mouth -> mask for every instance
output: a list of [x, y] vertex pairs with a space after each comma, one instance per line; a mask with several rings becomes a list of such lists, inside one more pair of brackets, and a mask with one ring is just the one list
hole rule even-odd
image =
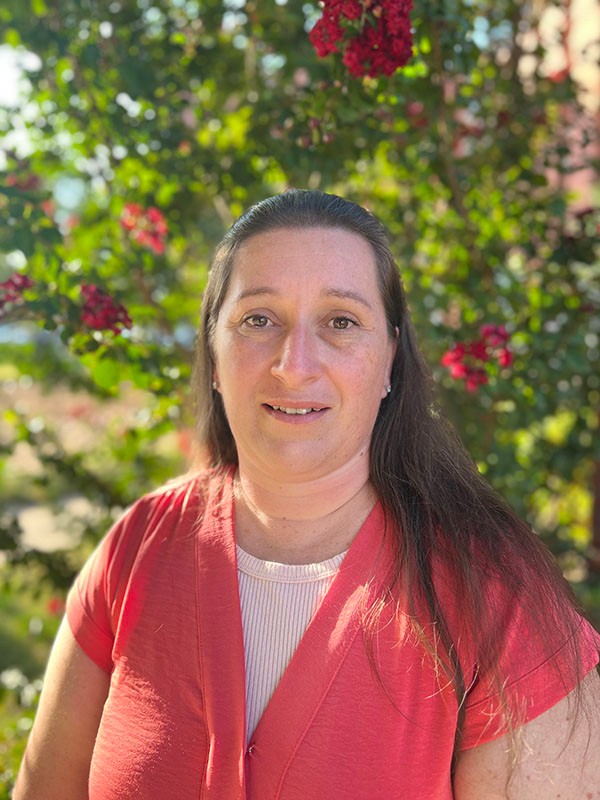
[[264, 404], [270, 409], [276, 412], [282, 413], [289, 416], [306, 416], [310, 414], [314, 414], [323, 413], [326, 409], [326, 407], [315, 407], [311, 406], [301, 407], [290, 407], [271, 404]]

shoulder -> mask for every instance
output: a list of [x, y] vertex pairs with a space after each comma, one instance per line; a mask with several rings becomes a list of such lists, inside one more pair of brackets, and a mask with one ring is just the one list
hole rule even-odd
[[176, 586], [184, 580], [184, 572], [193, 569], [196, 534], [199, 525], [206, 516], [216, 514], [216, 509], [231, 506], [220, 499], [230, 494], [232, 470], [212, 470], [184, 476], [142, 496], [121, 515], [83, 566], [69, 594], [67, 608], [70, 626], [80, 646], [101, 668], [110, 671], [114, 636], [119, 627], [122, 609], [144, 604], [146, 587], [159, 585]]
[[465, 679], [464, 694], [465, 720], [462, 747], [467, 748], [489, 741], [543, 714], [567, 696], [598, 663], [600, 636], [580, 614], [566, 582], [559, 574], [536, 572], [534, 565], [520, 569], [515, 563], [513, 572], [484, 566], [471, 574], [472, 586], [476, 585], [477, 605], [465, 593], [464, 587], [457, 588], [445, 569], [440, 570], [439, 592], [443, 610]]
[[600, 749], [600, 678], [596, 671], [590, 671], [582, 680], [578, 688], [540, 715], [525, 724], [516, 738], [505, 736], [461, 752], [458, 756], [455, 777], [454, 794], [457, 800], [474, 800], [512, 797], [521, 800], [547, 800], [551, 798], [591, 798], [595, 787], [600, 786], [600, 760], [589, 756]]
[[126, 510], [116, 525], [132, 522], [137, 523], [141, 522], [146, 530], [152, 527], [152, 524], [164, 519], [167, 514], [171, 519], [173, 515], [191, 517], [201, 515], [222, 503], [225, 496], [229, 494], [232, 481], [233, 467], [197, 471], [175, 478], [162, 486], [143, 495]]
[[94, 555], [87, 564], [101, 568], [109, 579], [113, 573], [120, 576], [129, 573], [142, 554], [147, 557], [155, 551], [164, 551], [166, 544], [190, 539], [199, 523], [207, 513], [214, 514], [216, 509], [228, 506], [226, 500], [231, 493], [233, 469], [229, 468], [200, 471], [181, 476], [142, 496], [124, 511], [99, 544]]

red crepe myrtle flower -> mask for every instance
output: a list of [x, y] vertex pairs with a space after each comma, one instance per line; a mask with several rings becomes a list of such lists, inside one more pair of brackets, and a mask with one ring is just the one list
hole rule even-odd
[[125, 230], [130, 231], [137, 227], [139, 220], [143, 218], [144, 212], [143, 208], [139, 205], [134, 203], [129, 203], [124, 206], [121, 216], [120, 223]]
[[122, 228], [128, 232], [133, 240], [142, 246], [152, 250], [158, 255], [164, 254], [168, 227], [166, 219], [160, 210], [153, 206], [146, 209], [135, 203], [129, 203], [124, 206], [120, 221]]
[[480, 368], [472, 368], [469, 372], [465, 379], [465, 385], [468, 392], [475, 392], [479, 386], [484, 385], [488, 383], [488, 377], [484, 369]]
[[53, 219], [56, 209], [56, 205], [53, 199], [49, 198], [41, 202], [40, 206], [43, 211], [49, 218]]
[[490, 324], [486, 324], [480, 327], [480, 337], [474, 340], [466, 342], [458, 342], [442, 355], [441, 364], [447, 368], [451, 377], [456, 380], [464, 380], [467, 391], [474, 392], [480, 386], [488, 383], [488, 376], [484, 366], [494, 358], [503, 369], [509, 367], [513, 361], [513, 354], [507, 346], [510, 336], [504, 326]]
[[88, 327], [94, 330], [109, 330], [117, 334], [125, 328], [131, 328], [132, 322], [125, 307], [94, 284], [82, 284], [81, 292], [85, 302], [80, 315], [81, 321]]
[[15, 273], [5, 281], [0, 283], [0, 317], [3, 315], [6, 305], [18, 303], [22, 300], [22, 294], [25, 290], [33, 287], [35, 283], [32, 279], [27, 276], [20, 273]]
[[0, 283], [0, 293], [4, 302], [14, 302], [20, 299], [23, 291], [33, 287], [35, 283], [31, 278], [21, 273], [15, 273], [5, 281]]
[[450, 367], [461, 362], [466, 353], [466, 346], [464, 343], [460, 342], [456, 344], [449, 350], [444, 353], [441, 360], [442, 365]]
[[501, 367], [506, 368], [510, 366], [513, 362], [513, 355], [511, 351], [507, 348], [501, 348], [497, 354], [497, 360]]
[[11, 173], [6, 176], [6, 186], [13, 187], [25, 192], [30, 191], [38, 191], [41, 187], [42, 183], [40, 177], [32, 174], [28, 175], [18, 175], [14, 173]]
[[468, 377], [470, 368], [464, 363], [459, 361], [448, 365], [449, 371], [452, 378], [457, 379], [466, 378]]
[[490, 356], [487, 344], [482, 338], [469, 343], [466, 352], [475, 359], [484, 363], [488, 361]]
[[309, 34], [309, 38], [313, 46], [318, 57], [322, 58], [330, 54], [339, 50], [338, 44], [343, 38], [344, 32], [339, 22], [339, 11], [335, 12], [325, 4], [322, 18], [317, 22]]
[[501, 325], [485, 324], [480, 327], [480, 333], [483, 340], [489, 345], [493, 347], [503, 345], [507, 343], [510, 337], [505, 327]]
[[406, 109], [407, 115], [413, 128], [424, 128], [430, 123], [427, 115], [425, 112], [425, 107], [423, 103], [419, 101], [412, 101], [407, 104]]
[[65, 602], [62, 598], [58, 597], [51, 597], [47, 603], [46, 610], [51, 616], [60, 617], [62, 616], [65, 610]]
[[556, 70], [548, 74], [549, 80], [555, 83], [561, 83], [565, 81], [569, 77], [570, 73], [569, 67], [565, 67], [559, 70]]
[[309, 38], [318, 56], [324, 57], [333, 52], [342, 52], [343, 62], [354, 77], [390, 75], [408, 62], [412, 55], [412, 36], [410, 22], [410, 12], [412, 8], [412, 0], [322, 0], [323, 13], [309, 34]]

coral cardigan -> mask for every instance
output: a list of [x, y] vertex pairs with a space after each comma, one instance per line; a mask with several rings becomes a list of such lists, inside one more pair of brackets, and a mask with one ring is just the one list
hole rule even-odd
[[[404, 614], [385, 611], [369, 654], [360, 625], [364, 608], [384, 578], [388, 561], [382, 509], [376, 505], [352, 544], [326, 596], [312, 620], [249, 743], [245, 741], [245, 686], [243, 640], [237, 580], [231, 471], [194, 476], [143, 498], [116, 524], [83, 569], [69, 596], [66, 615], [77, 642], [92, 660], [111, 675], [110, 689], [100, 724], [90, 772], [89, 800], [329, 800], [452, 799], [451, 765], [458, 711], [453, 690], [436, 676], [431, 659], [411, 633]], [[526, 720], [542, 713], [564, 696], [597, 661], [595, 633], [584, 623], [580, 627], [585, 662], [579, 675], [565, 663], [561, 681], [553, 665], [565, 660], [563, 642], [550, 654], [528, 637], [526, 612], [507, 600], [502, 658], [509, 671], [509, 689], [524, 702]], [[471, 747], [503, 733], [493, 715], [496, 700], [485, 680], [477, 677], [475, 656], [467, 652], [460, 654], [470, 686], [462, 747]]]

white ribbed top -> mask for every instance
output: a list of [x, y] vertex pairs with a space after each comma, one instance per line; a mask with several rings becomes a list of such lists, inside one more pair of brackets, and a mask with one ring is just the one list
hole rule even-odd
[[239, 588], [245, 652], [246, 686], [246, 733], [249, 740], [258, 722], [310, 621], [329, 587], [344, 557], [345, 552], [323, 562], [312, 564], [292, 565], [260, 560], [237, 546]]

